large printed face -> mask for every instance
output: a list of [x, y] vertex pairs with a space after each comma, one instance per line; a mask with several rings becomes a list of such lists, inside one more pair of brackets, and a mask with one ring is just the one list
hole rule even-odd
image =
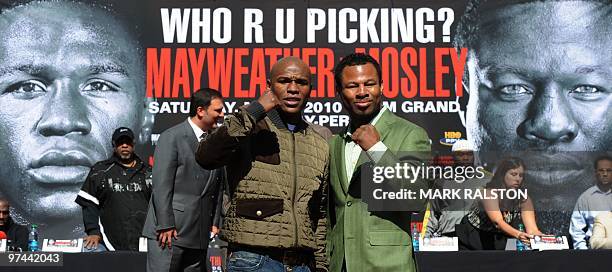
[[0, 193], [9, 199], [18, 212], [24, 216], [38, 219], [74, 216], [81, 209], [73, 202], [92, 164], [107, 158], [112, 154], [111, 135], [116, 128], [123, 126], [130, 127], [138, 136], [144, 115], [144, 93], [142, 64], [136, 49], [137, 45], [119, 23], [102, 10], [90, 8], [82, 4], [52, 2], [34, 2], [4, 12], [0, 17], [0, 161]]
[[592, 159], [570, 154], [552, 154], [559, 151], [596, 151], [609, 150], [612, 143], [612, 115], [609, 109], [612, 104], [612, 25], [612, 19], [600, 4], [578, 1], [549, 1], [514, 5], [483, 15], [480, 26], [480, 35], [474, 48], [470, 48], [468, 63], [470, 98], [467, 111], [467, 124], [468, 136], [480, 151], [534, 151], [531, 157], [522, 157], [529, 166], [526, 179], [552, 190], [557, 190], [563, 185], [574, 190], [581, 190], [593, 182], [591, 168]]

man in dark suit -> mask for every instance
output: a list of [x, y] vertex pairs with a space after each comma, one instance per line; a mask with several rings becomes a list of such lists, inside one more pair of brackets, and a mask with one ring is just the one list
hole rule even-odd
[[149, 206], [149, 210], [143, 233], [148, 239], [148, 250], [147, 271], [204, 271], [207, 248], [211, 231], [216, 234], [220, 212], [222, 170], [218, 169], [210, 171], [201, 168], [197, 163], [194, 156], [198, 144], [223, 118], [223, 100], [218, 91], [206, 88], [194, 93], [191, 98], [190, 115], [187, 120], [167, 130], [160, 135], [154, 155], [153, 180], [153, 192]]

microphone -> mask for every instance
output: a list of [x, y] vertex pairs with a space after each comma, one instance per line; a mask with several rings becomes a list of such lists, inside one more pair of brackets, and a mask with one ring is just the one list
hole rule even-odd
[[0, 231], [0, 240], [5, 239], [7, 239], [7, 236], [5, 232], [4, 231]]

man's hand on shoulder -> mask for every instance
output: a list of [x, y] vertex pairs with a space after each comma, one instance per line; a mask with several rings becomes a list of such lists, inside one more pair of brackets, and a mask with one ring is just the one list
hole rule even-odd
[[360, 126], [356, 131], [352, 133], [352, 140], [357, 144], [365, 151], [369, 150], [373, 146], [380, 141], [380, 136], [378, 132], [374, 126], [370, 124]]
[[172, 239], [176, 239], [177, 237], [177, 232], [175, 228], [169, 228], [171, 229], [167, 229], [158, 231], [158, 235], [157, 238], [159, 246], [163, 249], [166, 246], [171, 249], [172, 243]]
[[88, 249], [96, 249], [101, 239], [101, 236], [99, 235], [89, 235], [84, 238], [84, 247]]

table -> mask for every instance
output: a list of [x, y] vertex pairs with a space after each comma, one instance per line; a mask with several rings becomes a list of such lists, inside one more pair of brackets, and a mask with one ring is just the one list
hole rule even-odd
[[[533, 251], [526, 252], [504, 251], [472, 251], [450, 252], [419, 252], [415, 253], [420, 272], [453, 271], [515, 271], [574, 271], [578, 272], [587, 271], [610, 271], [612, 256], [612, 250], [590, 250], [586, 251], [564, 250], [562, 251], [545, 251], [541, 252]], [[63, 271], [86, 272], [122, 272], [134, 272], [145, 271], [146, 259], [146, 253], [134, 252], [102, 252], [98, 253], [92, 253], [64, 254], [64, 265], [60, 267], [0, 267], [0, 271], [22, 272], [20, 271], [35, 272], [41, 271], [48, 272]]]
[[471, 251], [449, 252], [416, 252], [416, 257], [420, 272], [455, 271], [510, 271], [514, 272], [521, 271], [573, 271], [577, 272], [588, 271], [612, 271], [612, 250], [560, 250], [558, 251], [526, 251], [522, 252], [510, 251]]

